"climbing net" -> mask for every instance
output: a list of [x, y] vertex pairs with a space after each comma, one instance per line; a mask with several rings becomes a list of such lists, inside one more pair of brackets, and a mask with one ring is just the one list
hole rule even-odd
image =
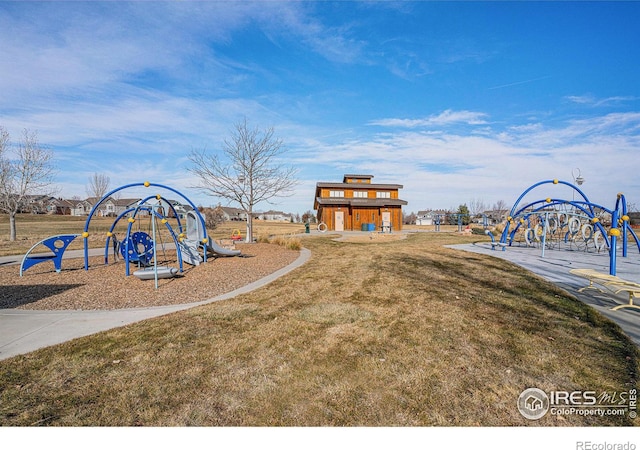
[[[608, 209], [590, 201], [579, 188], [568, 182], [556, 180], [547, 180], [535, 184], [523, 192], [512, 208], [501, 235], [500, 242], [504, 245], [519, 245], [542, 248], [575, 250], [587, 252], [608, 252], [610, 257], [610, 273], [615, 275], [616, 256], [619, 238], [623, 257], [626, 257], [629, 237], [633, 238], [640, 253], [640, 242], [638, 237], [630, 226], [626, 200], [623, 194], [619, 192], [614, 209]], [[528, 193], [543, 185], [566, 185], [573, 190], [573, 200], [549, 197], [531, 202], [522, 201]], [[574, 200], [577, 193], [578, 200]]]
[[606, 211], [599, 210], [591, 217], [567, 203], [559, 203], [550, 208], [546, 207], [528, 212], [523, 212], [517, 220], [517, 224], [510, 234], [510, 243], [532, 247], [538, 247], [545, 246], [550, 249], [563, 249], [590, 252], [601, 252], [607, 250], [607, 243], [605, 226], [607, 225], [608, 215]]

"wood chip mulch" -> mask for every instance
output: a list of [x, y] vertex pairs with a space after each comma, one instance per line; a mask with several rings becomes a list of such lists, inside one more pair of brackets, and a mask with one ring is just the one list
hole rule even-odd
[[[299, 251], [295, 251], [273, 244], [257, 243], [253, 244], [240, 244], [236, 247], [242, 251], [242, 257], [209, 258], [207, 263], [196, 266], [184, 265], [184, 272], [173, 278], [159, 280], [158, 290], [153, 280], [143, 281], [132, 275], [137, 268], [133, 263], [130, 268], [130, 276], [125, 276], [125, 264], [122, 260], [115, 262], [111, 259], [106, 266], [103, 257], [91, 257], [89, 270], [84, 270], [84, 259], [63, 259], [62, 272], [56, 273], [52, 261], [43, 262], [32, 267], [19, 276], [19, 265], [0, 267], [0, 309], [7, 308], [30, 310], [103, 310], [183, 304], [205, 300], [241, 287], [266, 276], [291, 263], [299, 256]], [[167, 253], [168, 265], [178, 268], [178, 262]]]

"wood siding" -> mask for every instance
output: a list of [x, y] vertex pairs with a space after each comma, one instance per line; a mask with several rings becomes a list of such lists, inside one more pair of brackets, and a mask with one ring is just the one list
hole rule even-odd
[[355, 231], [360, 231], [365, 224], [374, 226], [374, 230], [381, 230], [383, 223], [383, 213], [387, 213], [390, 221], [392, 230], [397, 231], [402, 230], [402, 206], [408, 203], [399, 198], [399, 191], [403, 186], [399, 184], [375, 183], [370, 182], [374, 175], [354, 174], [345, 174], [342, 183], [320, 182], [316, 184], [316, 200], [313, 207], [318, 211], [318, 220], [326, 224], [328, 230], [336, 230], [335, 212], [340, 211], [344, 218], [344, 230]]
[[389, 211], [391, 214], [392, 231], [400, 231], [402, 228], [402, 211], [401, 207], [363, 208], [355, 207], [351, 208], [347, 205], [342, 206], [323, 206], [319, 212], [319, 221], [324, 222], [327, 226], [328, 230], [335, 230], [335, 212], [339, 210], [344, 213], [344, 227], [345, 231], [358, 231], [362, 230], [362, 224], [374, 223], [376, 231], [380, 231], [382, 224], [382, 211]]
[[390, 199], [398, 199], [399, 195], [398, 191], [393, 189], [385, 189], [383, 188], [373, 189], [369, 187], [364, 183], [359, 186], [357, 185], [353, 187], [345, 188], [320, 188], [320, 197], [325, 198], [340, 198], [338, 197], [330, 197], [330, 191], [344, 191], [344, 198], [358, 198], [354, 196], [354, 191], [361, 192], [367, 192], [367, 197], [365, 198], [373, 199], [377, 198], [377, 192], [390, 192]]

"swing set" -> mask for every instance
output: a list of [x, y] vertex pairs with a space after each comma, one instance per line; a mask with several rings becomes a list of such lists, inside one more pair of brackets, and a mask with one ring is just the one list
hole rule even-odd
[[[181, 254], [181, 248], [179, 244], [180, 236], [176, 234], [164, 212], [164, 204], [170, 204], [159, 194], [155, 196], [156, 202], [150, 203], [154, 196], [148, 197], [140, 201], [136, 207], [127, 209], [118, 216], [107, 233], [107, 239], [105, 245], [105, 264], [108, 264], [110, 241], [113, 240], [114, 258], [117, 258], [119, 252], [125, 261], [126, 275], [130, 276], [130, 262], [138, 265], [139, 269], [132, 274], [141, 279], [148, 279], [169, 278], [177, 275], [178, 269], [168, 266], [165, 244], [160, 224], [165, 226], [175, 245], [179, 268], [179, 272], [183, 273], [183, 266]], [[126, 216], [128, 222], [126, 234], [122, 241], [118, 241], [114, 231], [119, 221]], [[149, 218], [146, 231], [143, 230], [141, 224], [145, 217]], [[158, 261], [159, 248], [162, 252], [162, 261]], [[136, 224], [138, 229], [133, 231]]]

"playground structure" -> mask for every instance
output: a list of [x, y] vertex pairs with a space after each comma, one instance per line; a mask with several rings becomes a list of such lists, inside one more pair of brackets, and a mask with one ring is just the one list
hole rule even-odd
[[[640, 242], [635, 232], [630, 226], [626, 200], [624, 194], [618, 193], [614, 209], [609, 209], [591, 202], [578, 187], [568, 182], [555, 179], [538, 182], [524, 191], [512, 207], [498, 243], [492, 238], [492, 248], [512, 246], [515, 242], [530, 247], [540, 246], [543, 257], [545, 249], [561, 249], [590, 252], [609, 252], [610, 275], [616, 275], [616, 259], [620, 244], [623, 258], [628, 256], [629, 237], [633, 238], [640, 253]], [[531, 202], [522, 202], [526, 195], [542, 185], [565, 185], [572, 189], [574, 199], [570, 200], [549, 197]], [[575, 193], [580, 198], [575, 200]]]
[[[49, 237], [38, 242], [29, 249], [24, 256], [20, 266], [20, 276], [22, 276], [24, 271], [37, 264], [49, 260], [53, 262], [56, 272], [60, 272], [62, 267], [62, 257], [66, 249], [73, 240], [80, 235], [76, 234], [72, 234], [70, 235], [61, 235]], [[41, 245], [43, 245], [51, 251], [51, 254], [30, 255], [32, 251]]]
[[[207, 256], [240, 256], [241, 251], [226, 249], [218, 245], [208, 237], [204, 219], [193, 202], [178, 191], [168, 186], [146, 182], [123, 185], [107, 193], [94, 205], [87, 218], [82, 234], [51, 236], [37, 243], [25, 255], [20, 266], [20, 275], [29, 268], [43, 261], [52, 260], [58, 273], [60, 271], [63, 254], [71, 242], [78, 236], [82, 236], [83, 240], [85, 270], [89, 270], [89, 248], [90, 224], [102, 204], [113, 195], [126, 189], [138, 187], [148, 188], [152, 187], [169, 191], [177, 195], [193, 208], [186, 213], [185, 221], [181, 220], [172, 203], [160, 194], [150, 195], [137, 202], [136, 206], [125, 210], [118, 215], [107, 232], [104, 250], [104, 263], [109, 264], [109, 250], [113, 247], [115, 259], [120, 254], [124, 260], [126, 277], [130, 275], [130, 263], [136, 263], [140, 269], [133, 274], [141, 279], [155, 279], [157, 288], [157, 279], [171, 277], [183, 272], [183, 261], [193, 266], [207, 261]], [[158, 265], [158, 250], [165, 251], [165, 243], [160, 229], [163, 225], [166, 230], [176, 251], [179, 268]], [[124, 217], [128, 222], [124, 238], [118, 242], [115, 232], [116, 226]], [[41, 245], [47, 247], [53, 253], [45, 255], [31, 255], [32, 251]], [[142, 230], [140, 223], [145, 217], [149, 217], [150, 229]], [[137, 222], [138, 228], [133, 227]], [[171, 225], [172, 220], [176, 226]]]
[[[439, 232], [441, 231], [441, 225], [445, 224], [450, 225], [457, 224], [457, 231], [462, 233], [465, 221], [470, 225], [472, 217], [471, 214], [453, 213], [440, 213], [433, 216], [433, 223], [435, 227], [434, 231]], [[484, 230], [488, 229], [489, 225], [489, 217], [484, 214], [479, 214], [482, 218], [482, 226]]]

